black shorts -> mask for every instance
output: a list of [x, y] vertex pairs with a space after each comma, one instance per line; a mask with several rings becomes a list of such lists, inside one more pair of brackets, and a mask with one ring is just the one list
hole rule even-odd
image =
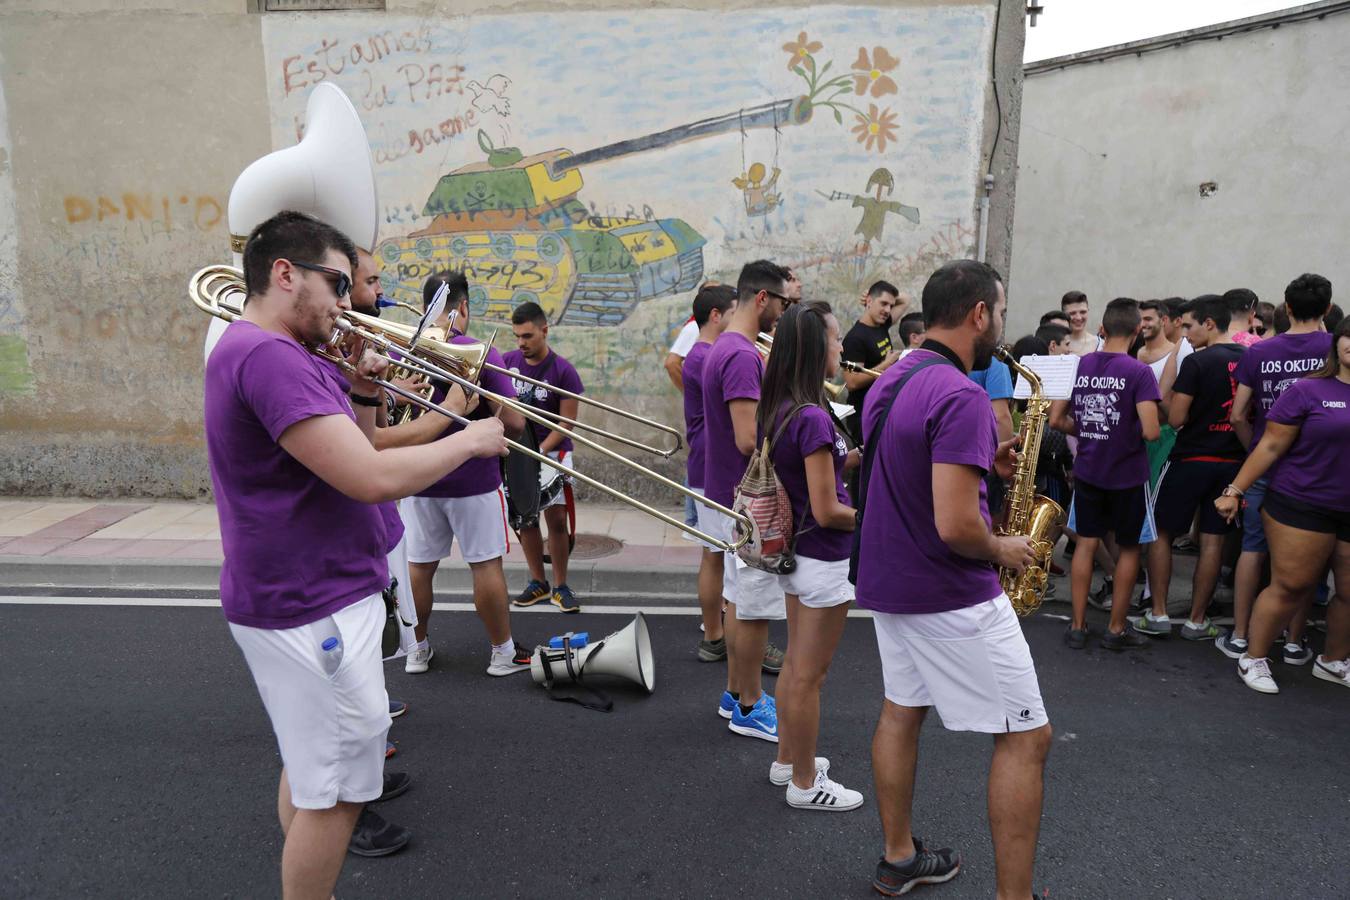
[[1268, 490], [1263, 501], [1261, 509], [1275, 521], [1290, 528], [1326, 534], [1335, 534], [1339, 542], [1350, 542], [1350, 512], [1333, 510], [1303, 501], [1286, 494]]
[[1198, 510], [1199, 514], [1199, 529], [1201, 533], [1223, 535], [1235, 529], [1238, 524], [1227, 522], [1215, 509], [1214, 502], [1237, 475], [1242, 463], [1235, 461], [1194, 460], [1169, 460], [1164, 464], [1154, 491], [1154, 513], [1157, 529], [1171, 537], [1188, 533]]
[[1145, 485], [1121, 489], [1104, 489], [1078, 479], [1075, 483], [1072, 501], [1076, 532], [1083, 538], [1104, 539], [1108, 533], [1114, 533], [1118, 546], [1138, 546], [1147, 511]]

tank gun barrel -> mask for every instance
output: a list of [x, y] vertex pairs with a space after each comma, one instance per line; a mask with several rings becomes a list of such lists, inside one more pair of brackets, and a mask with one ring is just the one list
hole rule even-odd
[[751, 129], [803, 124], [810, 119], [812, 111], [810, 103], [803, 97], [773, 102], [672, 128], [667, 130], [594, 148], [554, 161], [551, 166], [554, 175], [589, 164], [607, 161], [696, 139]]

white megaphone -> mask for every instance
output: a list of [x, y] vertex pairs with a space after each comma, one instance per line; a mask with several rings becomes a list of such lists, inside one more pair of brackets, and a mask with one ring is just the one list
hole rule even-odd
[[582, 682], [583, 678], [594, 675], [614, 675], [642, 685], [649, 694], [654, 690], [654, 661], [649, 634], [644, 615], [640, 611], [626, 627], [596, 642], [590, 642], [583, 636], [570, 633], [554, 640], [550, 646], [537, 646], [531, 660], [531, 671], [534, 682], [551, 687], [554, 682]]
[[[326, 80], [314, 87], [307, 101], [305, 135], [298, 144], [269, 154], [250, 164], [236, 179], [228, 200], [228, 221], [234, 266], [241, 267], [246, 240], [255, 227], [280, 212], [290, 210], [305, 213], [339, 230], [361, 248], [372, 252], [378, 231], [378, 203], [374, 170], [368, 140], [358, 113], [344, 91]], [[207, 358], [226, 326], [223, 320], [212, 316], [204, 349]]]

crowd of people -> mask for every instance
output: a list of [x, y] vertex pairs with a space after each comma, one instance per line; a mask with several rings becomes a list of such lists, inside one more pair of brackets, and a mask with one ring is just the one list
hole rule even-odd
[[[828, 757], [819, 755], [821, 689], [852, 604], [872, 612], [885, 690], [871, 760], [885, 846], [872, 883], [888, 896], [956, 877], [961, 857], [911, 833], [918, 734], [931, 707], [947, 729], [994, 735], [988, 802], [1000, 896], [1029, 896], [1050, 727], [1029, 648], [998, 574], [1035, 564], [1031, 540], [992, 527], [1018, 458], [1020, 410], [1007, 366], [992, 357], [1002, 342], [1007, 303], [1000, 275], [986, 264], [958, 259], [928, 278], [919, 305], [887, 281], [871, 285], [847, 334], [830, 303], [806, 299], [793, 271], [760, 259], [743, 266], [735, 285], [705, 284], [694, 297], [688, 332], [672, 349], [666, 370], [683, 395], [693, 522], [708, 539], [699, 561], [700, 661], [727, 664], [715, 710], [731, 733], [776, 745], [766, 776], [791, 808], [835, 812], [859, 809], [865, 795], [837, 780]], [[384, 771], [390, 718], [406, 708], [386, 695], [381, 657], [402, 650], [411, 675], [431, 667], [432, 578], [457, 539], [472, 576], [475, 608], [487, 638], [488, 675], [504, 676], [529, 669], [531, 650], [512, 635], [511, 608], [549, 601], [566, 614], [581, 608], [567, 584], [568, 540], [565, 481], [545, 491], [536, 514], [513, 518], [501, 487], [507, 437], [533, 444], [565, 471], [583, 385], [574, 367], [549, 346], [549, 321], [537, 304], [523, 303], [511, 315], [516, 351], [488, 350], [477, 391], [464, 384], [385, 378], [389, 364], [350, 341], [337, 365], [310, 352], [328, 345], [343, 310], [380, 311], [378, 261], [334, 229], [302, 213], [280, 213], [254, 228], [243, 249], [248, 301], [208, 357], [204, 421], [224, 547], [221, 604], [271, 718], [284, 762], [277, 805], [286, 840], [282, 870], [285, 894], [328, 896], [347, 851], [379, 856], [407, 845], [410, 833], [366, 808], [407, 789], [409, 777]], [[1281, 310], [1260, 307], [1250, 290], [1167, 301], [1112, 300], [1092, 334], [1087, 297], [1073, 293], [1017, 346], [1017, 356], [1081, 355], [1071, 396], [1056, 399], [1036, 463], [1039, 491], [1067, 507], [1072, 613], [1065, 643], [1085, 647], [1089, 603], [1111, 609], [1101, 645], [1127, 651], [1174, 630], [1167, 611], [1174, 543], [1195, 532], [1199, 552], [1183, 639], [1216, 641], [1254, 690], [1277, 691], [1267, 656], [1284, 634], [1284, 657], [1337, 684], [1350, 684], [1350, 617], [1343, 596], [1350, 577], [1350, 499], [1334, 467], [1350, 433], [1350, 324], [1333, 322], [1330, 283], [1307, 274], [1289, 284]], [[788, 507], [789, 535], [770, 565], [754, 541], [737, 553], [745, 518], [735, 510], [747, 475], [770, 473]], [[446, 269], [425, 282], [424, 308], [446, 301], [435, 324], [448, 344], [469, 344], [470, 286], [464, 273]], [[1228, 556], [1237, 581], [1233, 630], [1221, 634], [1208, 610]], [[1329, 569], [1341, 578], [1328, 605], [1323, 653], [1308, 650], [1307, 621]], [[529, 563], [529, 581], [513, 601], [501, 563], [513, 527]], [[431, 402], [454, 415], [401, 416], [399, 399], [430, 388]], [[1147, 570], [1140, 616], [1128, 617], [1139, 569]], [[786, 619], [786, 653], [769, 644], [770, 623]], [[827, 386], [842, 373], [849, 403], [832, 402]], [[406, 634], [391, 647], [380, 638], [392, 622]], [[1091, 594], [1094, 566], [1105, 568], [1104, 588]], [[548, 426], [521, 414], [526, 407], [551, 415]]]

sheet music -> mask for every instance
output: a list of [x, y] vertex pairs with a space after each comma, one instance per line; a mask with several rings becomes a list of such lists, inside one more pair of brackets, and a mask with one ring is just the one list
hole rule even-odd
[[[1070, 398], [1080, 358], [1076, 354], [1069, 353], [1057, 356], [1045, 355], [1031, 355], [1022, 357], [1019, 362], [1041, 378], [1043, 395], [1051, 400], [1066, 400]], [[1030, 395], [1029, 383], [1019, 376], [1015, 382], [1014, 399], [1027, 399]]]

